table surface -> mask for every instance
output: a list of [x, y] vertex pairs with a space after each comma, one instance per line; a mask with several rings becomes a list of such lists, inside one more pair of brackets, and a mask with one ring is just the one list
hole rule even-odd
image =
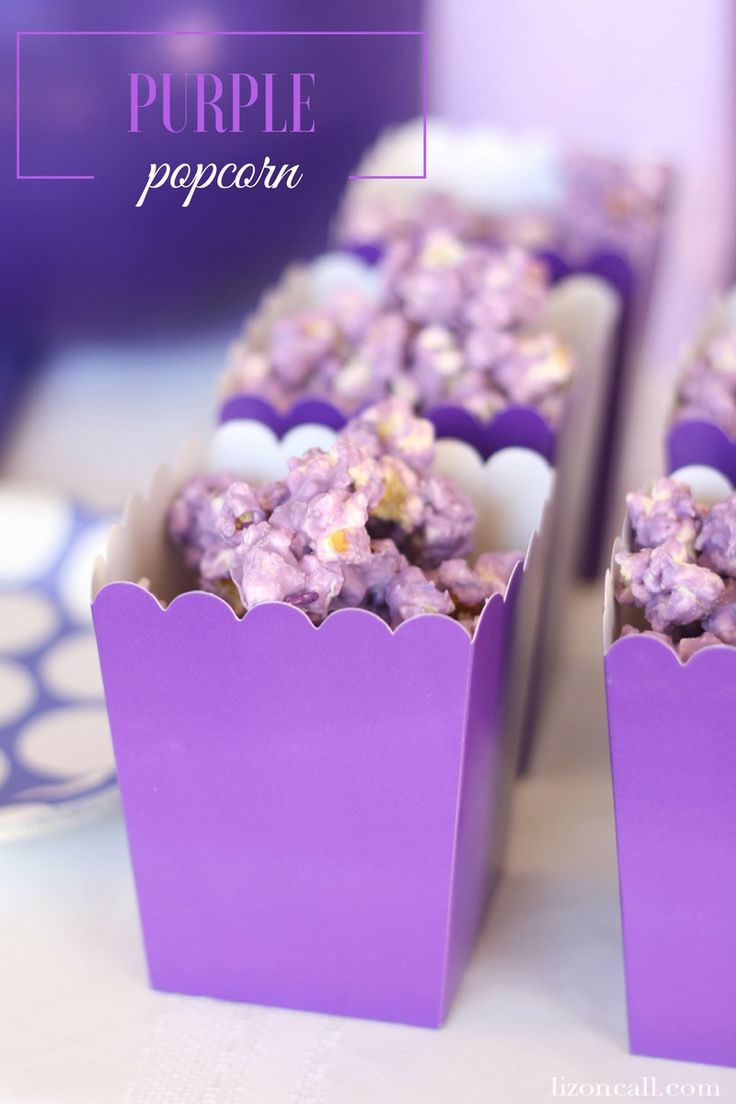
[[[511, 1104], [551, 1100], [564, 1083], [615, 1085], [655, 1077], [658, 1093], [669, 1084], [717, 1086], [722, 1100], [736, 1101], [736, 1071], [631, 1056], [627, 1053], [614, 837], [600, 658], [600, 587], [588, 585], [570, 595], [557, 676], [545, 706], [535, 773], [518, 784], [506, 872], [447, 1023], [436, 1031], [159, 994], [148, 990], [123, 825], [119, 814], [66, 832], [9, 843], [0, 848], [0, 1103], [9, 1104], [432, 1104]], [[221, 346], [219, 337], [178, 351], [171, 369], [172, 351], [138, 350], [132, 376], [118, 371], [127, 352], [87, 349], [60, 356], [43, 379], [12, 443], [3, 471], [112, 505], [189, 431], [206, 430], [211, 413], [211, 381]], [[642, 446], [636, 465], [656, 472], [656, 458]]]

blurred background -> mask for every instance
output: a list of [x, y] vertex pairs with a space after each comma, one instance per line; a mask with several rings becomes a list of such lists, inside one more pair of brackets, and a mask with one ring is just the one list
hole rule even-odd
[[[471, 0], [394, 0], [347, 6], [336, 0], [242, 4], [233, 0], [211, 0], [205, 5], [160, 0], [128, 5], [123, 14], [96, 0], [7, 0], [0, 14], [3, 58], [0, 121], [6, 154], [3, 194], [2, 376], [0, 380], [1, 461], [6, 474], [40, 479], [116, 505], [134, 480], [189, 432], [207, 428], [212, 409], [212, 383], [226, 344], [259, 291], [273, 280], [288, 260], [319, 252], [348, 174], [384, 126], [416, 115], [421, 107], [419, 41], [411, 37], [280, 38], [25, 38], [22, 42], [21, 173], [95, 172], [95, 181], [14, 180], [16, 31], [113, 29], [428, 30], [429, 110], [456, 122], [484, 120], [505, 128], [546, 132], [574, 146], [620, 155], [662, 158], [676, 169], [676, 190], [642, 361], [649, 378], [667, 379], [678, 351], [712, 294], [732, 278], [734, 234], [734, 11], [728, 0], [648, 0], [590, 0], [583, 8], [573, 0], [520, 0], [512, 6]], [[191, 135], [127, 134], [127, 71], [177, 69], [319, 71], [316, 135], [198, 135], [201, 160], [260, 159], [264, 153], [302, 160], [305, 176], [297, 192], [201, 192], [184, 212], [171, 194], [155, 193], [141, 210], [133, 207], [147, 164], [191, 149]], [[120, 402], [135, 410], [136, 446], [133, 450]], [[659, 461], [652, 447], [636, 461], [644, 473]], [[119, 479], [119, 463], [103, 464], [104, 455], [127, 458]], [[103, 412], [115, 408], [114, 424], [109, 426]]]

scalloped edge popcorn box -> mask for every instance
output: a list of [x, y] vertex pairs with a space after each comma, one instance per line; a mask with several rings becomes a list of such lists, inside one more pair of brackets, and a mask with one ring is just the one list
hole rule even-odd
[[[442, 405], [422, 414], [433, 422], [438, 438], [465, 441], [486, 459], [502, 449], [516, 446], [537, 451], [557, 468], [556, 492], [550, 525], [554, 534], [549, 540], [555, 552], [546, 561], [543, 608], [537, 633], [535, 667], [536, 693], [530, 697], [520, 752], [520, 768], [526, 771], [533, 759], [541, 710], [558, 655], [557, 634], [564, 611], [567, 588], [585, 556], [591, 524], [595, 524], [595, 482], [590, 479], [596, 465], [608, 391], [608, 366], [614, 345], [620, 305], [617, 295], [600, 279], [587, 275], [561, 280], [551, 294], [540, 328], [553, 329], [574, 351], [578, 367], [563, 424], [555, 431], [536, 409], [511, 405], [485, 424], [464, 409]], [[278, 285], [266, 292], [254, 314], [247, 320], [243, 337], [254, 349], [262, 348], [275, 321], [289, 312], [317, 305], [330, 297], [337, 286], [359, 287], [367, 294], [376, 283], [374, 269], [352, 258], [325, 254], [309, 264], [296, 264], [287, 269]], [[219, 379], [220, 420], [223, 425], [232, 420], [256, 419], [280, 436], [309, 422], [339, 430], [348, 418], [332, 404], [320, 399], [303, 399], [283, 415], [260, 397], [233, 393], [234, 374], [226, 372]]]
[[[453, 441], [438, 444], [437, 469], [453, 473], [480, 508], [479, 549], [495, 531], [498, 546], [528, 548], [505, 593], [489, 599], [472, 640], [463, 626], [442, 615], [422, 615], [393, 630], [368, 610], [348, 609], [332, 614], [316, 629], [302, 611], [278, 602], [260, 605], [239, 620], [221, 598], [199, 591], [179, 594], [184, 579], [164, 531], [167, 507], [186, 476], [206, 467], [234, 469], [253, 481], [274, 476], [307, 443], [329, 445], [334, 435], [323, 427], [299, 427], [281, 442], [258, 422], [222, 426], [209, 450], [191, 447], [176, 468], [158, 473], [148, 497], [131, 499], [122, 526], [112, 528], [106, 560], [98, 560], [93, 589], [94, 619], [151, 982], [159, 990], [438, 1027], [446, 1015], [500, 871], [515, 756], [510, 687], [518, 692], [529, 675], [528, 650], [538, 596], [547, 499], [555, 476], [537, 455], [510, 449], [484, 465], [468, 446]], [[135, 583], [145, 575], [153, 593]]]
[[[668, 472], [690, 465], [705, 465], [715, 469], [736, 485], [736, 440], [728, 435], [720, 426], [702, 419], [684, 419], [671, 423], [666, 434], [665, 449], [665, 461]], [[690, 360], [698, 355], [713, 338], [736, 326], [736, 285], [713, 302], [695, 338], [685, 349], [680, 359], [680, 370]]]
[[[613, 558], [605, 583], [604, 662], [615, 813], [630, 1050], [638, 1054], [736, 1067], [736, 899], [733, 874], [736, 864], [736, 648], [725, 645], [705, 648], [683, 664], [674, 651], [657, 639], [635, 635], [618, 637], [622, 617], [630, 616], [628, 607], [618, 607], [613, 597]], [[730, 492], [730, 486], [701, 467], [674, 473], [688, 481], [703, 501], [714, 501]], [[628, 526], [614, 545], [613, 554], [631, 545]]]
[[[381, 254], [380, 244], [367, 228], [359, 238], [348, 233], [351, 212], [374, 195], [378, 204], [409, 212], [420, 188], [445, 193], [479, 215], [505, 215], [548, 210], [558, 202], [562, 193], [561, 161], [566, 152], [587, 152], [566, 148], [545, 132], [506, 131], [484, 122], [459, 124], [431, 116], [427, 121], [427, 139], [431, 154], [429, 180], [393, 182], [377, 178], [397, 165], [415, 165], [422, 138], [422, 118], [388, 127], [364, 153], [355, 175], [346, 188], [333, 224], [332, 241], [373, 263]], [[623, 250], [600, 246], [580, 255], [541, 248], [536, 253], [549, 264], [553, 282], [569, 276], [591, 275], [602, 278], [619, 296], [622, 305], [607, 367], [605, 402], [599, 427], [598, 448], [591, 471], [588, 507], [591, 516], [578, 566], [582, 577], [596, 578], [607, 546], [607, 524], [613, 480], [632, 378], [641, 354], [674, 185], [672, 167], [662, 166], [667, 174], [662, 215], [649, 250], [634, 261]]]

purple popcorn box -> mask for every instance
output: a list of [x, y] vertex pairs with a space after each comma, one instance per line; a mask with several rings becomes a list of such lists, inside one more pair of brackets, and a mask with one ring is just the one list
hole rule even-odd
[[[668, 472], [691, 465], [707, 466], [720, 472], [732, 483], [736, 484], [736, 438], [731, 430], [736, 424], [736, 396], [730, 400], [730, 420], [732, 424], [729, 428], [707, 418], [695, 408], [678, 408], [677, 401], [673, 409], [665, 442], [665, 461]], [[714, 301], [693, 341], [685, 350], [681, 359], [680, 374], [684, 373], [688, 364], [702, 357], [709, 343], [736, 328], [736, 286]]]
[[421, 227], [441, 225], [475, 239], [523, 244], [547, 262], [553, 283], [572, 275], [595, 275], [607, 283], [620, 297], [621, 308], [606, 370], [606, 392], [594, 463], [588, 467], [588, 523], [579, 552], [578, 570], [586, 578], [597, 576], [605, 550], [610, 495], [631, 382], [640, 356], [673, 188], [673, 171], [665, 165], [601, 156], [570, 148], [538, 132], [506, 131], [484, 124], [459, 124], [431, 116], [427, 122], [428, 179], [393, 182], [378, 179], [398, 164], [408, 173], [421, 154], [423, 121], [419, 118], [386, 129], [366, 152], [345, 192], [333, 226], [333, 241], [373, 262], [396, 235]]
[[[604, 415], [605, 382], [620, 310], [618, 297], [596, 276], [562, 279], [550, 295], [539, 324], [528, 328], [528, 332], [551, 331], [573, 352], [577, 371], [569, 399], [577, 422], [593, 429], [574, 444], [578, 464], [587, 462], [581, 448], [593, 455], [597, 446], [595, 430]], [[232, 348], [259, 354], [267, 348], [275, 323], [286, 317], [323, 306], [338, 291], [355, 290], [371, 302], [381, 293], [377, 272], [372, 266], [348, 254], [328, 253], [307, 264], [296, 264], [287, 269], [279, 283], [264, 294], [256, 310], [247, 319], [240, 339]], [[557, 454], [560, 427], [554, 426], [534, 407], [511, 405], [485, 421], [461, 406], [443, 405], [420, 412], [434, 423], [437, 435], [467, 441], [485, 458], [504, 447], [532, 448], [553, 463]], [[243, 372], [235, 356], [218, 379], [217, 396], [220, 423], [235, 419], [259, 419], [280, 436], [296, 426], [309, 422], [340, 429], [350, 416], [326, 395], [301, 397], [287, 410], [277, 410], [257, 386], [243, 391]], [[570, 415], [562, 420], [568, 438], [573, 432]]]
[[[630, 1048], [636, 1054], [736, 1066], [736, 901], [733, 890], [736, 867], [736, 808], [732, 797], [736, 768], [736, 649], [723, 644], [705, 648], [683, 664], [674, 650], [658, 639], [638, 634], [620, 637], [622, 621], [641, 613], [614, 603], [613, 564], [606, 578], [604, 625], [604, 661], [617, 841]], [[710, 473], [689, 469], [687, 476], [701, 501], [708, 501], [707, 486], [721, 487], [710, 501], [723, 497], [723, 484]], [[614, 553], [631, 547], [629, 530], [614, 545]]]
[[[525, 770], [532, 762], [541, 708], [558, 653], [556, 638], [568, 587], [578, 567], [589, 529], [591, 477], [600, 445], [601, 426], [605, 423], [609, 365], [621, 306], [617, 295], [597, 276], [577, 276], [560, 280], [549, 296], [539, 328], [556, 333], [573, 352], [577, 368], [561, 424], [553, 427], [536, 408], [510, 405], [485, 423], [460, 406], [438, 406], [422, 414], [433, 422], [438, 438], [467, 442], [484, 460], [507, 448], [531, 449], [555, 465], [557, 476], [550, 521], [550, 537], [555, 553], [547, 558], [535, 643], [535, 690], [529, 698], [520, 749], [520, 767]], [[292, 313], [316, 307], [330, 298], [337, 287], [358, 289], [369, 296], [377, 286], [375, 271], [369, 265], [348, 256], [326, 254], [307, 265], [293, 265], [275, 288], [269, 290], [245, 325], [242, 342], [255, 352], [265, 348], [275, 322]], [[321, 398], [303, 398], [284, 413], [256, 394], [239, 394], [240, 374], [232, 366], [223, 373], [218, 384], [221, 425], [234, 420], [259, 420], [280, 437], [296, 427], [311, 424], [340, 430], [349, 417], [334, 404]]]
[[166, 511], [176, 491], [191, 473], [224, 467], [252, 480], [271, 477], [308, 443], [329, 445], [332, 433], [323, 427], [299, 427], [280, 441], [258, 422], [233, 422], [220, 428], [208, 450], [193, 446], [175, 469], [160, 471], [147, 498], [131, 499], [123, 525], [112, 530], [106, 560], [97, 562], [93, 612], [151, 984], [167, 991], [438, 1027], [446, 1015], [500, 871], [515, 756], [511, 687], [529, 676], [519, 644], [533, 634], [530, 596], [538, 592], [544, 509], [553, 482], [548, 466], [533, 453], [517, 458], [517, 474], [527, 472], [526, 495], [510, 482], [508, 453], [486, 464], [457, 441], [438, 445], [437, 468], [453, 472], [480, 510], [479, 542], [528, 548], [505, 593], [489, 600], [473, 640], [460, 624], [442, 615], [417, 616], [394, 631], [366, 609], [341, 609], [316, 629], [302, 611], [282, 603], [265, 603], [239, 619], [219, 597], [199, 591], [183, 593], [182, 567], [166, 536]]

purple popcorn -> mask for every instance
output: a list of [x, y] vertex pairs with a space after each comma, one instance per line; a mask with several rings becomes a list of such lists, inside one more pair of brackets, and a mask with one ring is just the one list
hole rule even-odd
[[392, 242], [377, 270], [378, 293], [370, 298], [352, 290], [335, 292], [324, 303], [272, 319], [273, 307], [266, 304], [245, 337], [230, 347], [227, 393], [257, 394], [279, 410], [289, 410], [300, 398], [322, 397], [350, 416], [365, 406], [395, 399], [420, 411], [441, 404], [457, 404], [486, 420], [510, 404], [532, 405], [558, 423], [575, 367], [570, 354], [552, 334], [530, 332], [529, 326], [538, 326], [550, 289], [546, 267], [520, 246], [490, 246], [462, 239], [445, 228], [436, 228]]
[[239, 591], [244, 605], [247, 609], [264, 601], [285, 601], [289, 595], [297, 595], [305, 590], [305, 575], [291, 548], [293, 533], [286, 529], [274, 527], [270, 522], [265, 521], [251, 526], [243, 532], [241, 544], [236, 553], [237, 562], [231, 571]]
[[308, 537], [312, 548], [323, 563], [342, 562], [356, 564], [361, 563], [370, 556], [370, 540], [366, 527], [368, 512], [365, 496], [359, 492], [345, 498], [337, 492], [329, 492], [316, 496], [308, 505], [301, 528]]
[[390, 455], [385, 455], [378, 461], [383, 483], [383, 492], [379, 501], [370, 511], [371, 524], [374, 534], [381, 531], [381, 526], [376, 526], [376, 522], [391, 525], [406, 533], [412, 533], [420, 527], [424, 516], [424, 502], [422, 497], [420, 476], [400, 458]]
[[258, 487], [256, 492], [258, 497], [259, 504], [266, 514], [270, 514], [276, 507], [286, 501], [290, 494], [288, 486], [284, 480], [276, 480], [263, 483]]
[[719, 576], [698, 565], [680, 563], [673, 554], [670, 546], [666, 544], [652, 551], [652, 560], [644, 584], [649, 587], [651, 595], [644, 608], [647, 617], [655, 631], [663, 631], [673, 625], [689, 625], [706, 618], [725, 586]]
[[[736, 494], [708, 510], [695, 502], [688, 486], [668, 477], [655, 482], [651, 489], [627, 495], [627, 507], [634, 550], [618, 553], [615, 558], [614, 595], [620, 604], [642, 608], [651, 628], [657, 633], [667, 633], [684, 661], [701, 648], [714, 643], [736, 644]], [[622, 635], [635, 631], [631, 626], [625, 626]]]
[[412, 348], [412, 378], [415, 382], [426, 406], [437, 405], [454, 383], [467, 376], [464, 353], [455, 335], [451, 330], [435, 324], [422, 328], [415, 337]]
[[694, 545], [700, 554], [700, 563], [730, 578], [736, 577], [736, 494], [732, 494], [728, 499], [713, 506], [703, 520], [702, 527]]
[[696, 538], [701, 526], [701, 514], [687, 487], [670, 478], [660, 478], [649, 492], [638, 492], [627, 495], [626, 502], [636, 548], [651, 548], [659, 546], [669, 540], [677, 540], [689, 553], [692, 559]]
[[441, 563], [433, 575], [434, 580], [439, 588], [448, 592], [459, 612], [476, 614], [487, 598], [504, 591], [514, 567], [520, 560], [519, 553], [497, 553], [489, 552], [481, 555], [473, 568], [464, 558], [450, 559]]
[[343, 570], [344, 584], [340, 596], [342, 603], [349, 606], [358, 606], [363, 605], [383, 615], [386, 607], [386, 591], [389, 583], [398, 572], [408, 565], [408, 561], [391, 539], [371, 540], [371, 555], [358, 565], [346, 565]]
[[717, 600], [712, 611], [704, 621], [704, 627], [707, 633], [714, 634], [721, 642], [732, 645], [736, 645], [736, 580], [728, 579], [724, 591]]
[[493, 381], [507, 397], [509, 402], [521, 405], [538, 405], [569, 387], [573, 374], [573, 359], [569, 351], [551, 334], [539, 334], [519, 338], [511, 354], [492, 369]]
[[564, 199], [557, 212], [558, 234], [569, 251], [584, 255], [596, 248], [613, 248], [625, 254], [635, 263], [645, 263], [651, 255], [654, 241], [662, 222], [669, 181], [669, 169], [658, 163], [617, 161], [604, 157], [576, 152], [567, 155], [564, 166], [565, 178]]
[[339, 336], [338, 327], [325, 311], [316, 309], [311, 311], [305, 311], [295, 316], [280, 318], [274, 325], [270, 353], [270, 360], [274, 373], [289, 387], [296, 387], [304, 383], [314, 369], [321, 366], [334, 352]]
[[403, 311], [411, 322], [421, 325], [431, 324], [450, 325], [456, 324], [462, 308], [463, 300], [463, 283], [459, 272], [439, 267], [435, 269], [423, 269], [408, 273], [397, 281], [396, 291], [400, 296]]
[[418, 566], [408, 565], [393, 576], [387, 588], [386, 599], [392, 625], [396, 625], [415, 616], [427, 613], [438, 613], [451, 614], [455, 607], [449, 595], [439, 589]]
[[393, 625], [420, 612], [455, 613], [471, 632], [487, 598], [504, 590], [520, 554], [485, 551], [472, 568], [462, 557], [469, 552], [477, 519], [473, 504], [449, 479], [429, 470], [435, 447], [432, 424], [415, 416], [407, 405], [394, 398], [362, 413], [336, 440], [329, 453], [315, 447], [288, 462], [287, 478], [256, 487], [230, 476], [196, 477], [180, 492], [169, 513], [170, 539], [183, 549], [185, 561], [199, 571], [199, 586], [223, 597], [240, 615], [261, 602], [280, 601], [299, 607], [317, 624], [333, 611], [348, 606], [364, 606]]
[[414, 469], [421, 472], [429, 468], [434, 458], [434, 428], [431, 422], [415, 415], [403, 400], [392, 398], [370, 407], [352, 419], [345, 428], [344, 435], [355, 443], [364, 446], [372, 456], [379, 458], [390, 453]]
[[337, 369], [332, 380], [332, 393], [340, 407], [347, 410], [353, 410], [366, 401], [375, 402], [385, 397], [387, 390], [386, 384], [379, 376], [371, 360], [359, 351], [353, 355]]
[[[438, 127], [430, 120], [433, 155], [433, 181], [377, 187], [369, 181], [356, 180], [349, 186], [338, 221], [338, 240], [346, 245], [366, 244], [386, 246], [441, 227], [470, 240], [523, 243], [535, 248], [551, 249], [574, 260], [600, 250], [614, 250], [642, 268], [651, 262], [664, 217], [670, 178], [669, 169], [661, 163], [617, 160], [577, 150], [531, 150], [526, 136], [490, 135], [486, 138], [458, 128]], [[410, 159], [418, 141], [419, 130], [415, 123], [382, 137], [361, 163], [361, 174], [380, 176]], [[514, 185], [504, 181], [508, 173], [514, 177]], [[510, 190], [517, 200], [509, 204]]]
[[693, 419], [711, 422], [721, 427], [729, 436], [736, 437], [736, 327], [710, 340], [704, 351], [693, 357], [686, 363], [680, 377], [673, 420]]
[[635, 604], [644, 608], [647, 619], [655, 631], [663, 632], [675, 625], [690, 625], [701, 620], [710, 613], [724, 586], [720, 577], [707, 568], [687, 561], [687, 549], [678, 541], [671, 539], [653, 549], [648, 549], [633, 553], [619, 553], [616, 557], [622, 583], [617, 589], [617, 595], [622, 604], [627, 604], [624, 595], [631, 595], [628, 604]]
[[303, 609], [318, 622], [326, 617], [332, 604], [342, 589], [344, 582], [343, 572], [339, 565], [322, 562], [316, 555], [308, 554], [301, 558], [299, 565], [304, 574], [303, 589], [286, 595], [284, 600]]
[[518, 340], [516, 335], [509, 331], [471, 328], [466, 337], [464, 347], [465, 358], [468, 368], [479, 370], [484, 373], [492, 370], [499, 363], [512, 357]]
[[391, 580], [408, 565], [408, 561], [391, 539], [384, 539], [371, 541], [371, 556], [356, 568], [365, 586], [371, 606], [379, 608], [386, 604], [386, 591]]
[[736, 399], [725, 382], [708, 371], [700, 369], [693, 369], [680, 385], [674, 417], [674, 421], [691, 420], [702, 420], [720, 426], [730, 437], [736, 437]]
[[487, 551], [479, 555], [476, 560], [474, 570], [487, 587], [493, 587], [489, 594], [502, 591], [508, 583], [515, 568], [524, 559], [518, 551], [503, 552], [495, 551]]
[[614, 583], [614, 592], [616, 600], [623, 605], [636, 605], [643, 606], [648, 599], [649, 595], [643, 582], [644, 575], [649, 570], [652, 549], [644, 549], [636, 552], [626, 552], [618, 553], [615, 557], [616, 569]]
[[524, 249], [514, 246], [502, 250], [495, 250], [484, 256], [479, 268], [476, 284], [464, 308], [465, 319], [470, 326], [482, 331], [494, 333], [536, 323], [542, 314], [547, 294], [546, 270], [543, 264]]
[[329, 303], [329, 309], [332, 317], [341, 334], [350, 342], [356, 342], [363, 338], [374, 323], [375, 317], [375, 301], [356, 288], [348, 288], [342, 287], [335, 292]]
[[477, 521], [477, 513], [472, 502], [449, 478], [433, 473], [422, 482], [421, 489], [424, 504], [421, 528], [411, 539], [417, 561], [425, 568], [438, 567], [443, 560], [465, 556], [471, 551], [474, 531]]
[[190, 567], [198, 566], [201, 555], [208, 547], [219, 543], [219, 515], [221, 502], [230, 485], [235, 481], [235, 477], [226, 473], [199, 476], [191, 479], [173, 501], [168, 514], [168, 531], [173, 543], [182, 546], [186, 565]]
[[334, 472], [333, 479], [333, 486], [362, 493], [365, 497], [368, 508], [372, 509], [380, 500], [384, 492], [384, 479], [379, 464], [369, 449], [346, 436], [341, 436], [336, 441], [329, 453]]
[[657, 639], [669, 647], [673, 647], [673, 641], [672, 637], [665, 633], [652, 630], [641, 630], [634, 626], [628, 624], [623, 626], [620, 636], [623, 637], [634, 635], [641, 635]]
[[284, 504], [294, 500], [307, 502], [316, 495], [324, 493], [332, 488], [335, 471], [335, 466], [331, 461], [329, 454], [318, 448], [312, 448], [302, 456], [288, 460], [288, 472], [285, 481], [289, 494]]
[[271, 365], [269, 357], [265, 353], [251, 349], [245, 340], [241, 338], [231, 343], [227, 356], [227, 369], [237, 377], [241, 392], [259, 394], [278, 403], [282, 389], [271, 377]]
[[448, 593], [456, 607], [461, 607], [468, 611], [473, 611], [484, 602], [485, 598], [490, 596], [484, 583], [465, 559], [451, 559], [443, 562], [436, 571], [434, 580], [438, 588]]
[[721, 639], [710, 631], [706, 631], [702, 635], [691, 637], [683, 637], [677, 646], [677, 652], [680, 659], [685, 662], [702, 649], [707, 647], [724, 643]]
[[236, 543], [240, 532], [251, 524], [265, 520], [266, 514], [254, 489], [244, 482], [235, 482], [230, 484], [222, 499], [217, 522], [219, 531], [228, 544]]
[[413, 239], [403, 239], [389, 245], [381, 268], [389, 302], [401, 308], [408, 319], [419, 326], [436, 325], [451, 328], [461, 333], [470, 328], [493, 332], [518, 328], [538, 321], [548, 293], [548, 282], [545, 266], [525, 250], [516, 246], [492, 248], [467, 241], [445, 229], [434, 229]]

